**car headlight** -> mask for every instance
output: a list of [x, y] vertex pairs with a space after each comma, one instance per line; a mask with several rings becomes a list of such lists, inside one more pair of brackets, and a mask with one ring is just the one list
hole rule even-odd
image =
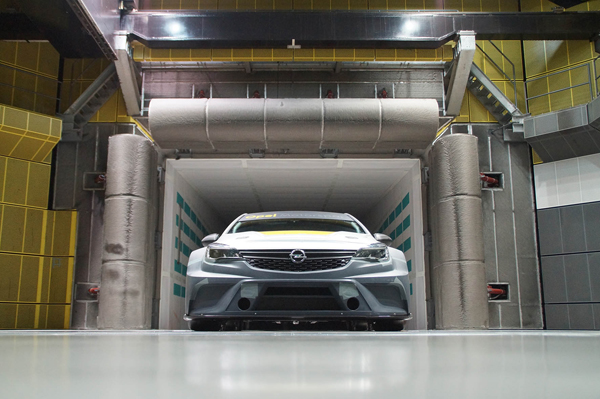
[[214, 260], [218, 259], [229, 258], [240, 258], [238, 250], [234, 248], [225, 245], [219, 244], [215, 244], [213, 243], [208, 246], [206, 254], [207, 257]]
[[359, 249], [355, 254], [353, 258], [357, 258], [371, 260], [387, 260], [389, 257], [389, 252], [387, 246], [380, 244], [374, 244], [367, 247]]

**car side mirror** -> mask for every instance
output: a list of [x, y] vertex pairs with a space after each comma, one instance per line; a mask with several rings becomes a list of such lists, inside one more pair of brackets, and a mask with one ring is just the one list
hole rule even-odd
[[204, 247], [206, 247], [212, 243], [218, 240], [220, 234], [214, 233], [204, 237], [201, 242]]
[[375, 233], [374, 236], [375, 239], [380, 242], [386, 245], [386, 246], [390, 246], [392, 243], [392, 239], [387, 235], [380, 233]]

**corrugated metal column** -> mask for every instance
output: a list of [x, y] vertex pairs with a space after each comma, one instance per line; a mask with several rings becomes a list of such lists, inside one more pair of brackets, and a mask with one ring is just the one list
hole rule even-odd
[[154, 251], [148, 231], [155, 229], [151, 222], [152, 196], [156, 166], [156, 154], [150, 141], [141, 136], [122, 134], [111, 137], [109, 141], [106, 194], [104, 218], [104, 241], [99, 302], [98, 329], [137, 329], [150, 328], [153, 287], [149, 286], [150, 251]]
[[465, 134], [452, 134], [439, 139], [433, 146], [432, 159], [433, 243], [433, 290], [435, 305], [436, 329], [487, 329], [489, 324], [486, 279], [484, 259], [484, 249], [481, 192], [479, 177], [477, 137]]

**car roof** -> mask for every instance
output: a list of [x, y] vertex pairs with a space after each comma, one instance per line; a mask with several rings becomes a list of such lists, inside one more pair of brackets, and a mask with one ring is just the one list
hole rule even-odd
[[354, 221], [354, 218], [348, 214], [331, 212], [311, 211], [276, 211], [274, 212], [265, 212], [245, 214], [240, 217], [239, 221], [253, 220], [258, 219], [322, 219], [331, 220], [350, 221]]

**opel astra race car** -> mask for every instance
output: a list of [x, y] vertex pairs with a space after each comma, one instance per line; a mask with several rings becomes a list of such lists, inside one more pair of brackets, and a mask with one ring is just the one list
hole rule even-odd
[[249, 329], [256, 325], [283, 326], [290, 328], [300, 325], [310, 327], [324, 322], [354, 330], [402, 330], [406, 320], [410, 319], [407, 291], [409, 285], [407, 264], [403, 252], [385, 245], [392, 240], [383, 234], [372, 235], [357, 219], [346, 213], [287, 211], [282, 212], [243, 214], [231, 223], [221, 235], [211, 234], [202, 239], [204, 247], [193, 252], [188, 263], [185, 318], [193, 330], [232, 330]]

